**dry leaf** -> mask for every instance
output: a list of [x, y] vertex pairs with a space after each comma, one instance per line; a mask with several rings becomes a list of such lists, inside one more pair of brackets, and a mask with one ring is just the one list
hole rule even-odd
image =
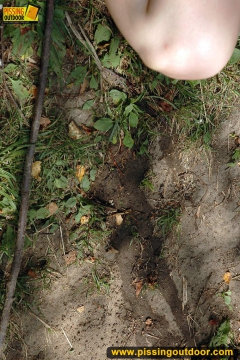
[[37, 278], [37, 275], [34, 270], [29, 270], [28, 273], [29, 276], [33, 278]]
[[95, 258], [94, 257], [89, 255], [88, 257], [83, 260], [89, 263], [94, 263], [95, 262]]
[[134, 283], [135, 285], [135, 291], [136, 297], [138, 297], [142, 289], [143, 285], [143, 283], [141, 279], [140, 281], [138, 281]]
[[81, 225], [85, 224], [89, 222], [90, 216], [82, 216], [80, 220]]
[[166, 112], [168, 112], [172, 111], [172, 106], [168, 103], [165, 101], [160, 101], [159, 104], [162, 110]]
[[210, 321], [209, 319], [209, 324], [212, 326], [217, 326], [219, 322], [218, 321], [217, 319], [211, 319]]
[[122, 224], [123, 220], [123, 218], [121, 214], [117, 214], [115, 215], [116, 219], [116, 225], [119, 226]]
[[40, 130], [41, 130], [49, 126], [51, 123], [50, 119], [46, 117], [41, 117], [40, 122]]
[[85, 78], [83, 82], [80, 86], [80, 95], [82, 95], [85, 91], [89, 84], [88, 80]]
[[19, 29], [20, 27], [20, 32], [21, 36], [25, 35], [26, 33], [32, 30], [31, 27], [32, 26], [21, 27], [20, 25]]
[[49, 203], [46, 207], [49, 212], [49, 217], [53, 215], [58, 209], [58, 207], [56, 203], [54, 202], [50, 202], [52, 203]]
[[[29, 93], [33, 96], [34, 100], [37, 96], [38, 94], [38, 87], [35, 85], [34, 85], [29, 89]], [[49, 88], [45, 88], [44, 95], [48, 95], [49, 93]]]
[[228, 271], [224, 274], [223, 279], [227, 285], [228, 284], [229, 284], [232, 278], [232, 276], [230, 272]]
[[68, 126], [69, 132], [68, 130], [68, 135], [71, 139], [76, 140], [82, 137], [83, 137], [83, 133], [82, 132], [80, 128], [79, 130], [79, 128], [74, 121], [71, 121]]
[[164, 97], [164, 99], [159, 101], [159, 104], [163, 111], [168, 112], [172, 111], [173, 108], [171, 104], [173, 101], [176, 94], [176, 91], [174, 90], [170, 90]]
[[36, 98], [38, 93], [38, 89], [36, 85], [32, 85], [32, 86], [29, 90], [29, 92], [35, 100], [35, 98]]
[[236, 135], [235, 134], [234, 141], [235, 139], [235, 144], [238, 146], [240, 146], [240, 136]]
[[74, 48], [71, 47], [67, 48], [66, 53], [66, 55], [70, 57], [71, 58], [75, 57], [74, 56], [73, 49]]
[[94, 129], [89, 127], [82, 123], [81, 126], [83, 130], [88, 136], [92, 134], [94, 130]]
[[81, 313], [84, 311], [84, 306], [81, 306], [77, 308], [77, 310], [80, 314]]
[[37, 180], [37, 181], [41, 181], [41, 177], [39, 176], [41, 171], [41, 161], [35, 161], [32, 165], [32, 169], [31, 176]]
[[85, 167], [81, 165], [77, 165], [76, 168], [77, 172], [76, 170], [76, 176], [78, 179], [80, 183], [85, 173]]
[[72, 251], [71, 251], [67, 254], [64, 255], [64, 257], [66, 265], [68, 265], [76, 261], [77, 257], [77, 252], [78, 251], [74, 250]]

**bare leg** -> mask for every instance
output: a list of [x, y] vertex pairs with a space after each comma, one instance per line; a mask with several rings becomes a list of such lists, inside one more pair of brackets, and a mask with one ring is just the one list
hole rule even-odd
[[220, 71], [225, 65], [229, 59], [234, 49], [240, 29], [240, 0], [105, 0], [110, 12], [123, 35], [134, 49], [138, 52], [144, 63], [151, 68], [173, 78], [184, 79], [197, 79], [206, 78], [214, 75]]

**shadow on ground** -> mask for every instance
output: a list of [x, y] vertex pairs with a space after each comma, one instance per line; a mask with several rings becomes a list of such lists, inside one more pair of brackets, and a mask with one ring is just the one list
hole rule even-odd
[[[51, 238], [52, 250], [49, 264], [54, 270], [51, 285], [39, 290], [39, 300], [31, 305], [34, 315], [27, 311], [19, 316], [15, 314], [15, 323], [12, 327], [13, 341], [7, 352], [7, 360], [19, 359], [44, 360], [61, 359], [106, 359], [106, 349], [110, 346], [186, 346], [206, 344], [224, 319], [230, 318], [236, 345], [239, 341], [239, 300], [240, 293], [238, 282], [240, 278], [239, 193], [239, 166], [229, 167], [228, 165], [234, 145], [229, 139], [229, 133], [240, 134], [239, 111], [225, 122], [214, 140], [212, 153], [201, 148], [198, 152], [183, 151], [175, 146], [172, 139], [163, 135], [157, 136], [151, 147], [151, 164], [146, 156], [137, 156], [129, 150], [119, 151], [116, 156], [111, 149], [102, 171], [91, 190], [91, 197], [106, 207], [106, 223], [114, 229], [106, 244], [96, 245], [94, 256], [98, 261], [93, 264], [86, 262], [65, 267], [60, 246], [60, 234]], [[176, 203], [180, 206], [182, 214], [180, 220], [181, 229], [178, 233], [174, 232], [165, 239], [156, 224], [162, 210]], [[109, 275], [110, 294], [90, 292], [87, 284], [94, 266]], [[154, 191], [143, 189], [140, 185], [149, 170], [154, 187]], [[44, 236], [40, 236], [36, 245], [36, 249], [46, 250], [49, 243]], [[231, 302], [232, 310], [225, 304], [223, 296], [218, 295], [231, 290]], [[226, 272], [230, 272], [232, 278], [228, 285], [222, 278]], [[116, 214], [121, 215], [123, 222], [117, 226], [115, 222]]]

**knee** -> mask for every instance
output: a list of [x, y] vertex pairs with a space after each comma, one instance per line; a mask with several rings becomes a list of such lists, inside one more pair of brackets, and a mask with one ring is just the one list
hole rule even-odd
[[170, 43], [166, 42], [157, 46], [145, 46], [139, 49], [139, 54], [146, 66], [167, 76], [175, 79], [188, 80], [196, 80], [205, 79], [213, 76], [220, 72], [227, 63], [230, 58], [235, 46], [236, 40], [228, 41], [224, 43], [224, 39], [219, 39], [217, 42], [216, 38], [205, 37], [207, 38], [199, 37], [194, 41], [187, 43], [183, 40], [173, 41]]

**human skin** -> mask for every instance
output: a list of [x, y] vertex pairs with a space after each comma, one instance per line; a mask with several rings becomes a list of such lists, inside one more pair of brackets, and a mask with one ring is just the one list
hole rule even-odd
[[194, 80], [207, 78], [215, 75], [226, 65], [235, 47], [240, 30], [240, 0], [105, 0], [107, 6], [117, 26], [131, 46], [135, 49], [147, 66], [170, 77], [177, 79]]

